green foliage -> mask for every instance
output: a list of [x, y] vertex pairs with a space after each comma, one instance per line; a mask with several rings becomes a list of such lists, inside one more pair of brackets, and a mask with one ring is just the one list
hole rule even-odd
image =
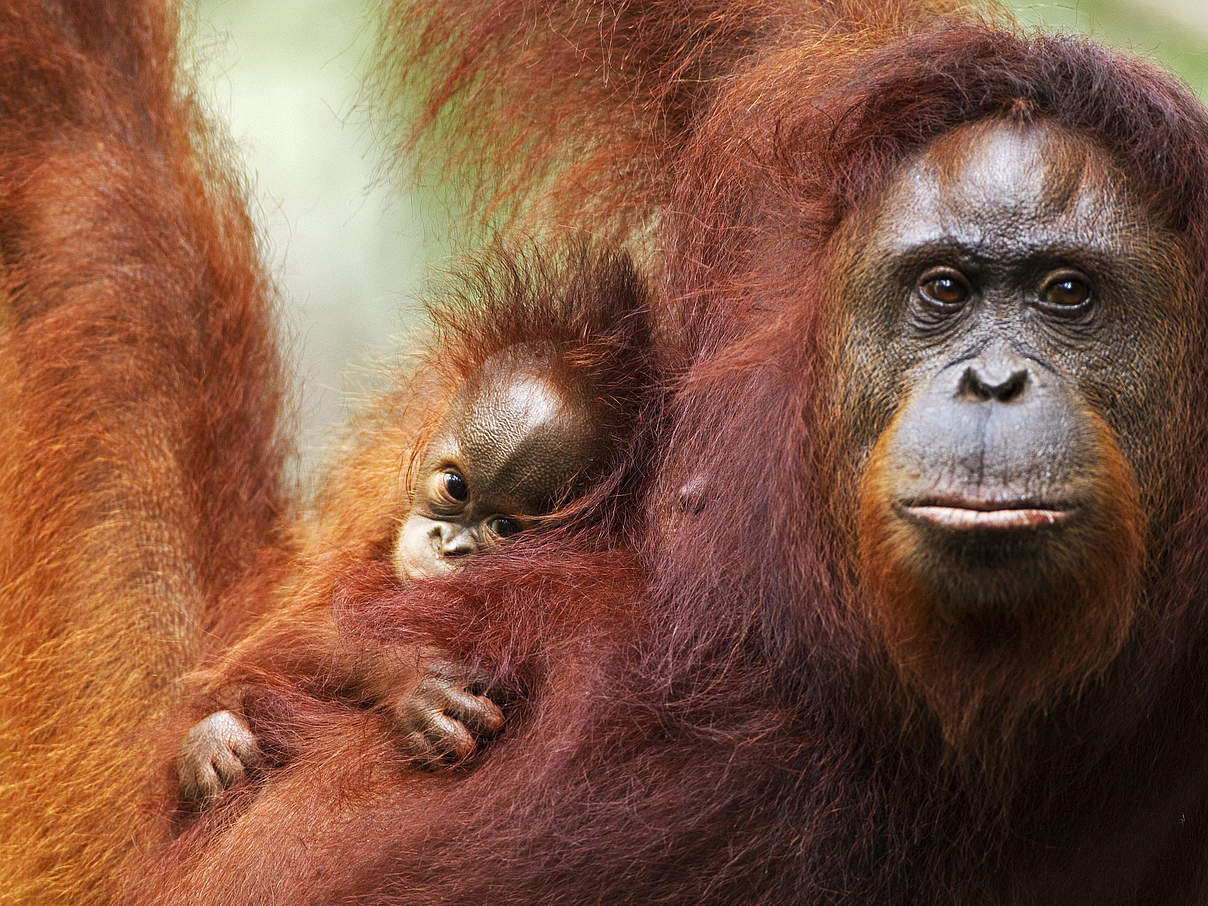
[[1011, 3], [1021, 21], [1058, 29], [1087, 33], [1104, 42], [1155, 60], [1178, 74], [1202, 97], [1208, 96], [1208, 8], [1190, 0], [1165, 0], [1150, 3], [1143, 0], [1068, 0], [1058, 3], [1026, 3], [1015, 0]]

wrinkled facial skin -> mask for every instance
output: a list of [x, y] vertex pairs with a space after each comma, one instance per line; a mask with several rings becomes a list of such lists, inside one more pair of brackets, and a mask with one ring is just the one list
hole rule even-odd
[[1149, 216], [1107, 154], [1088, 140], [1050, 124], [989, 120], [960, 127], [935, 140], [890, 183], [877, 205], [848, 227], [835, 262], [835, 402], [827, 432], [837, 477], [835, 519], [853, 537], [854, 569], [868, 614], [899, 674], [926, 699], [952, 744], [1001, 739], [1011, 724], [1100, 674], [1119, 652], [1132, 626], [1154, 532], [1173, 522], [1174, 483], [1187, 450], [1188, 349], [1192, 283], [1177, 237]]
[[[924, 558], [925, 581], [957, 608], [976, 610], [987, 598], [1044, 592], [1020, 586], [1053, 578], [1055, 541], [1085, 527], [1116, 443], [1132, 473], [1153, 477], [1170, 471], [1169, 421], [1177, 415], [1183, 348], [1171, 326], [1187, 310], [1190, 284], [1174, 238], [1147, 217], [1102, 150], [1053, 126], [993, 121], [960, 128], [936, 141], [891, 186], [848, 267], [837, 374], [849, 457], [874, 463], [897, 529]], [[1153, 495], [1140, 503], [1147, 513], [1158, 503]]]
[[550, 513], [603, 457], [604, 439], [592, 405], [578, 393], [559, 385], [549, 363], [518, 348], [493, 355], [470, 377], [454, 397], [430, 441], [420, 467], [410, 512], [401, 527], [394, 554], [395, 567], [401, 577], [412, 579], [444, 575], [464, 565], [467, 557], [492, 545], [495, 541], [531, 527], [537, 517]]

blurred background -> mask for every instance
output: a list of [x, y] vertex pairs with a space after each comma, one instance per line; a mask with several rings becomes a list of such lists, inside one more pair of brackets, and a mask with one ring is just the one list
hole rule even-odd
[[[226, 122], [247, 170], [268, 254], [286, 305], [285, 319], [298, 381], [302, 475], [308, 475], [349, 410], [377, 384], [377, 367], [398, 359], [418, 321], [418, 300], [430, 270], [451, 264], [447, 230], [433, 195], [425, 190], [400, 191], [380, 174], [380, 152], [360, 91], [371, 58], [374, 35], [372, 0], [185, 0], [192, 4], [192, 57], [215, 114]], [[1093, 34], [1099, 39], [1161, 60], [1204, 98], [1208, 89], [1208, 2], [1201, 0], [1074, 0], [1056, 4], [1013, 4], [1024, 21]]]

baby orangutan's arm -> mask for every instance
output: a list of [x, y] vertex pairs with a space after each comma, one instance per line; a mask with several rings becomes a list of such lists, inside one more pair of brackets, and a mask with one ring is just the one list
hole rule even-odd
[[234, 650], [219, 673], [230, 681], [209, 686], [213, 691], [205, 699], [216, 709], [198, 722], [185, 735], [176, 767], [181, 799], [190, 808], [201, 811], [214, 803], [224, 792], [241, 786], [273, 759], [257, 739], [254, 695], [248, 694], [266, 675], [292, 682], [307, 694], [389, 712], [398, 727], [400, 749], [419, 767], [438, 771], [464, 762], [473, 755], [482, 740], [497, 734], [505, 721], [500, 707], [484, 694], [488, 677], [481, 671], [459, 664], [432, 647], [340, 638], [328, 610], [320, 617], [290, 609], [270, 619]]

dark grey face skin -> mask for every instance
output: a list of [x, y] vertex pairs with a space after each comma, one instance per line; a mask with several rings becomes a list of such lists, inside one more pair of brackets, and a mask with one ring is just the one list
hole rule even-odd
[[1043, 123], [1026, 126], [991, 120], [949, 132], [928, 148], [892, 183], [875, 213], [852, 231], [853, 256], [842, 262], [842, 318], [835, 370], [842, 456], [867, 464], [879, 437], [878, 461], [899, 527], [940, 558], [959, 557], [958, 570], [995, 567], [995, 559], [1043, 549], [1064, 532], [1076, 532], [1096, 491], [1105, 422], [1133, 472], [1150, 476], [1171, 472], [1169, 427], [1182, 392], [1186, 339], [1171, 326], [1188, 307], [1190, 285], [1175, 238], [1145, 214], [1106, 155], [1089, 142]]
[[463, 565], [467, 556], [481, 551], [499, 539], [531, 527], [536, 517], [549, 513], [600, 460], [605, 440], [592, 404], [575, 391], [559, 385], [548, 360], [523, 346], [498, 353], [487, 360], [458, 391], [432, 438], [421, 464], [411, 509], [400, 530], [393, 558], [397, 572], [406, 579], [445, 575]]

